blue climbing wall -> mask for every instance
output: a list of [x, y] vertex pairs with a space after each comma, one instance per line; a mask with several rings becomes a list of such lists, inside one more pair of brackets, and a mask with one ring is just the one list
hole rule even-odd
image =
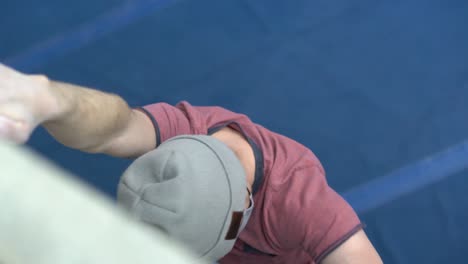
[[[44, 73], [53, 78], [120, 94], [133, 106], [162, 101], [174, 103], [185, 99], [196, 105], [217, 105], [248, 114], [254, 121], [297, 140], [311, 148], [319, 157], [327, 170], [329, 183], [351, 203], [367, 226], [366, 231], [386, 263], [465, 263], [468, 240], [468, 169], [468, 121], [468, 2], [461, 0], [354, 1], [334, 0], [223, 0], [145, 0], [57, 1], [0, 0], [0, 61], [23, 71]], [[116, 183], [121, 173], [131, 161], [81, 153], [63, 148], [39, 128], [28, 144], [64, 167], [111, 196], [115, 195]]]

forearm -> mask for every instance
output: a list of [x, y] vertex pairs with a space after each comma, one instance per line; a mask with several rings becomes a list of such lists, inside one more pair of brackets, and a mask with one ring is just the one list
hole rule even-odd
[[124, 131], [130, 122], [132, 116], [132, 112], [125, 101], [118, 96], [87, 88], [65, 83], [47, 80], [47, 87], [52, 97], [52, 105], [47, 117], [42, 124], [51, 135], [58, 141], [66, 146], [88, 152], [107, 152], [108, 145]]
[[156, 132], [150, 119], [142, 112], [130, 109], [126, 102], [119, 96], [75, 85], [52, 81], [45, 76], [24, 74], [0, 63], [0, 139], [4, 139], [19, 143], [25, 143], [37, 126], [42, 125], [56, 140], [69, 147], [88, 152], [97, 152], [119, 157], [136, 157], [153, 149], [156, 145]]

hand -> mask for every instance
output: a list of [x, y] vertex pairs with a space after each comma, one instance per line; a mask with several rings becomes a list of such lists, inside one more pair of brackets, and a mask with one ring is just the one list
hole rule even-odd
[[47, 89], [48, 81], [46, 77], [37, 75], [27, 75], [14, 70], [0, 63], [0, 139], [4, 139], [18, 143], [23, 143], [27, 141], [33, 131], [41, 122], [45, 121], [52, 105], [52, 101]]

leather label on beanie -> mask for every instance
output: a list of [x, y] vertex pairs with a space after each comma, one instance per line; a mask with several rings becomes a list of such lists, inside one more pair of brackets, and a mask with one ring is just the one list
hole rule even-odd
[[232, 213], [232, 218], [231, 223], [225, 238], [227, 240], [231, 240], [236, 239], [240, 228], [243, 216], [243, 212], [241, 211], [236, 211]]

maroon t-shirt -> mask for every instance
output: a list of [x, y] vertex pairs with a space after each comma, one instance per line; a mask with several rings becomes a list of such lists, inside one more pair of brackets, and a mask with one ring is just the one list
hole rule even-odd
[[152, 119], [157, 131], [158, 143], [175, 136], [185, 134], [211, 134], [221, 127], [228, 126], [242, 133], [248, 140], [254, 151], [256, 162], [256, 170], [253, 190], [254, 208], [250, 219], [245, 229], [241, 233], [232, 251], [218, 262], [223, 264], [236, 263], [297, 263], [316, 263], [347, 239], [362, 228], [360, 221], [356, 214], [347, 202], [327, 185], [324, 170], [319, 160], [309, 149], [293, 140], [273, 132], [253, 122], [245, 115], [232, 112], [220, 107], [195, 107], [184, 101], [174, 106], [164, 103], [157, 103], [143, 107]]

